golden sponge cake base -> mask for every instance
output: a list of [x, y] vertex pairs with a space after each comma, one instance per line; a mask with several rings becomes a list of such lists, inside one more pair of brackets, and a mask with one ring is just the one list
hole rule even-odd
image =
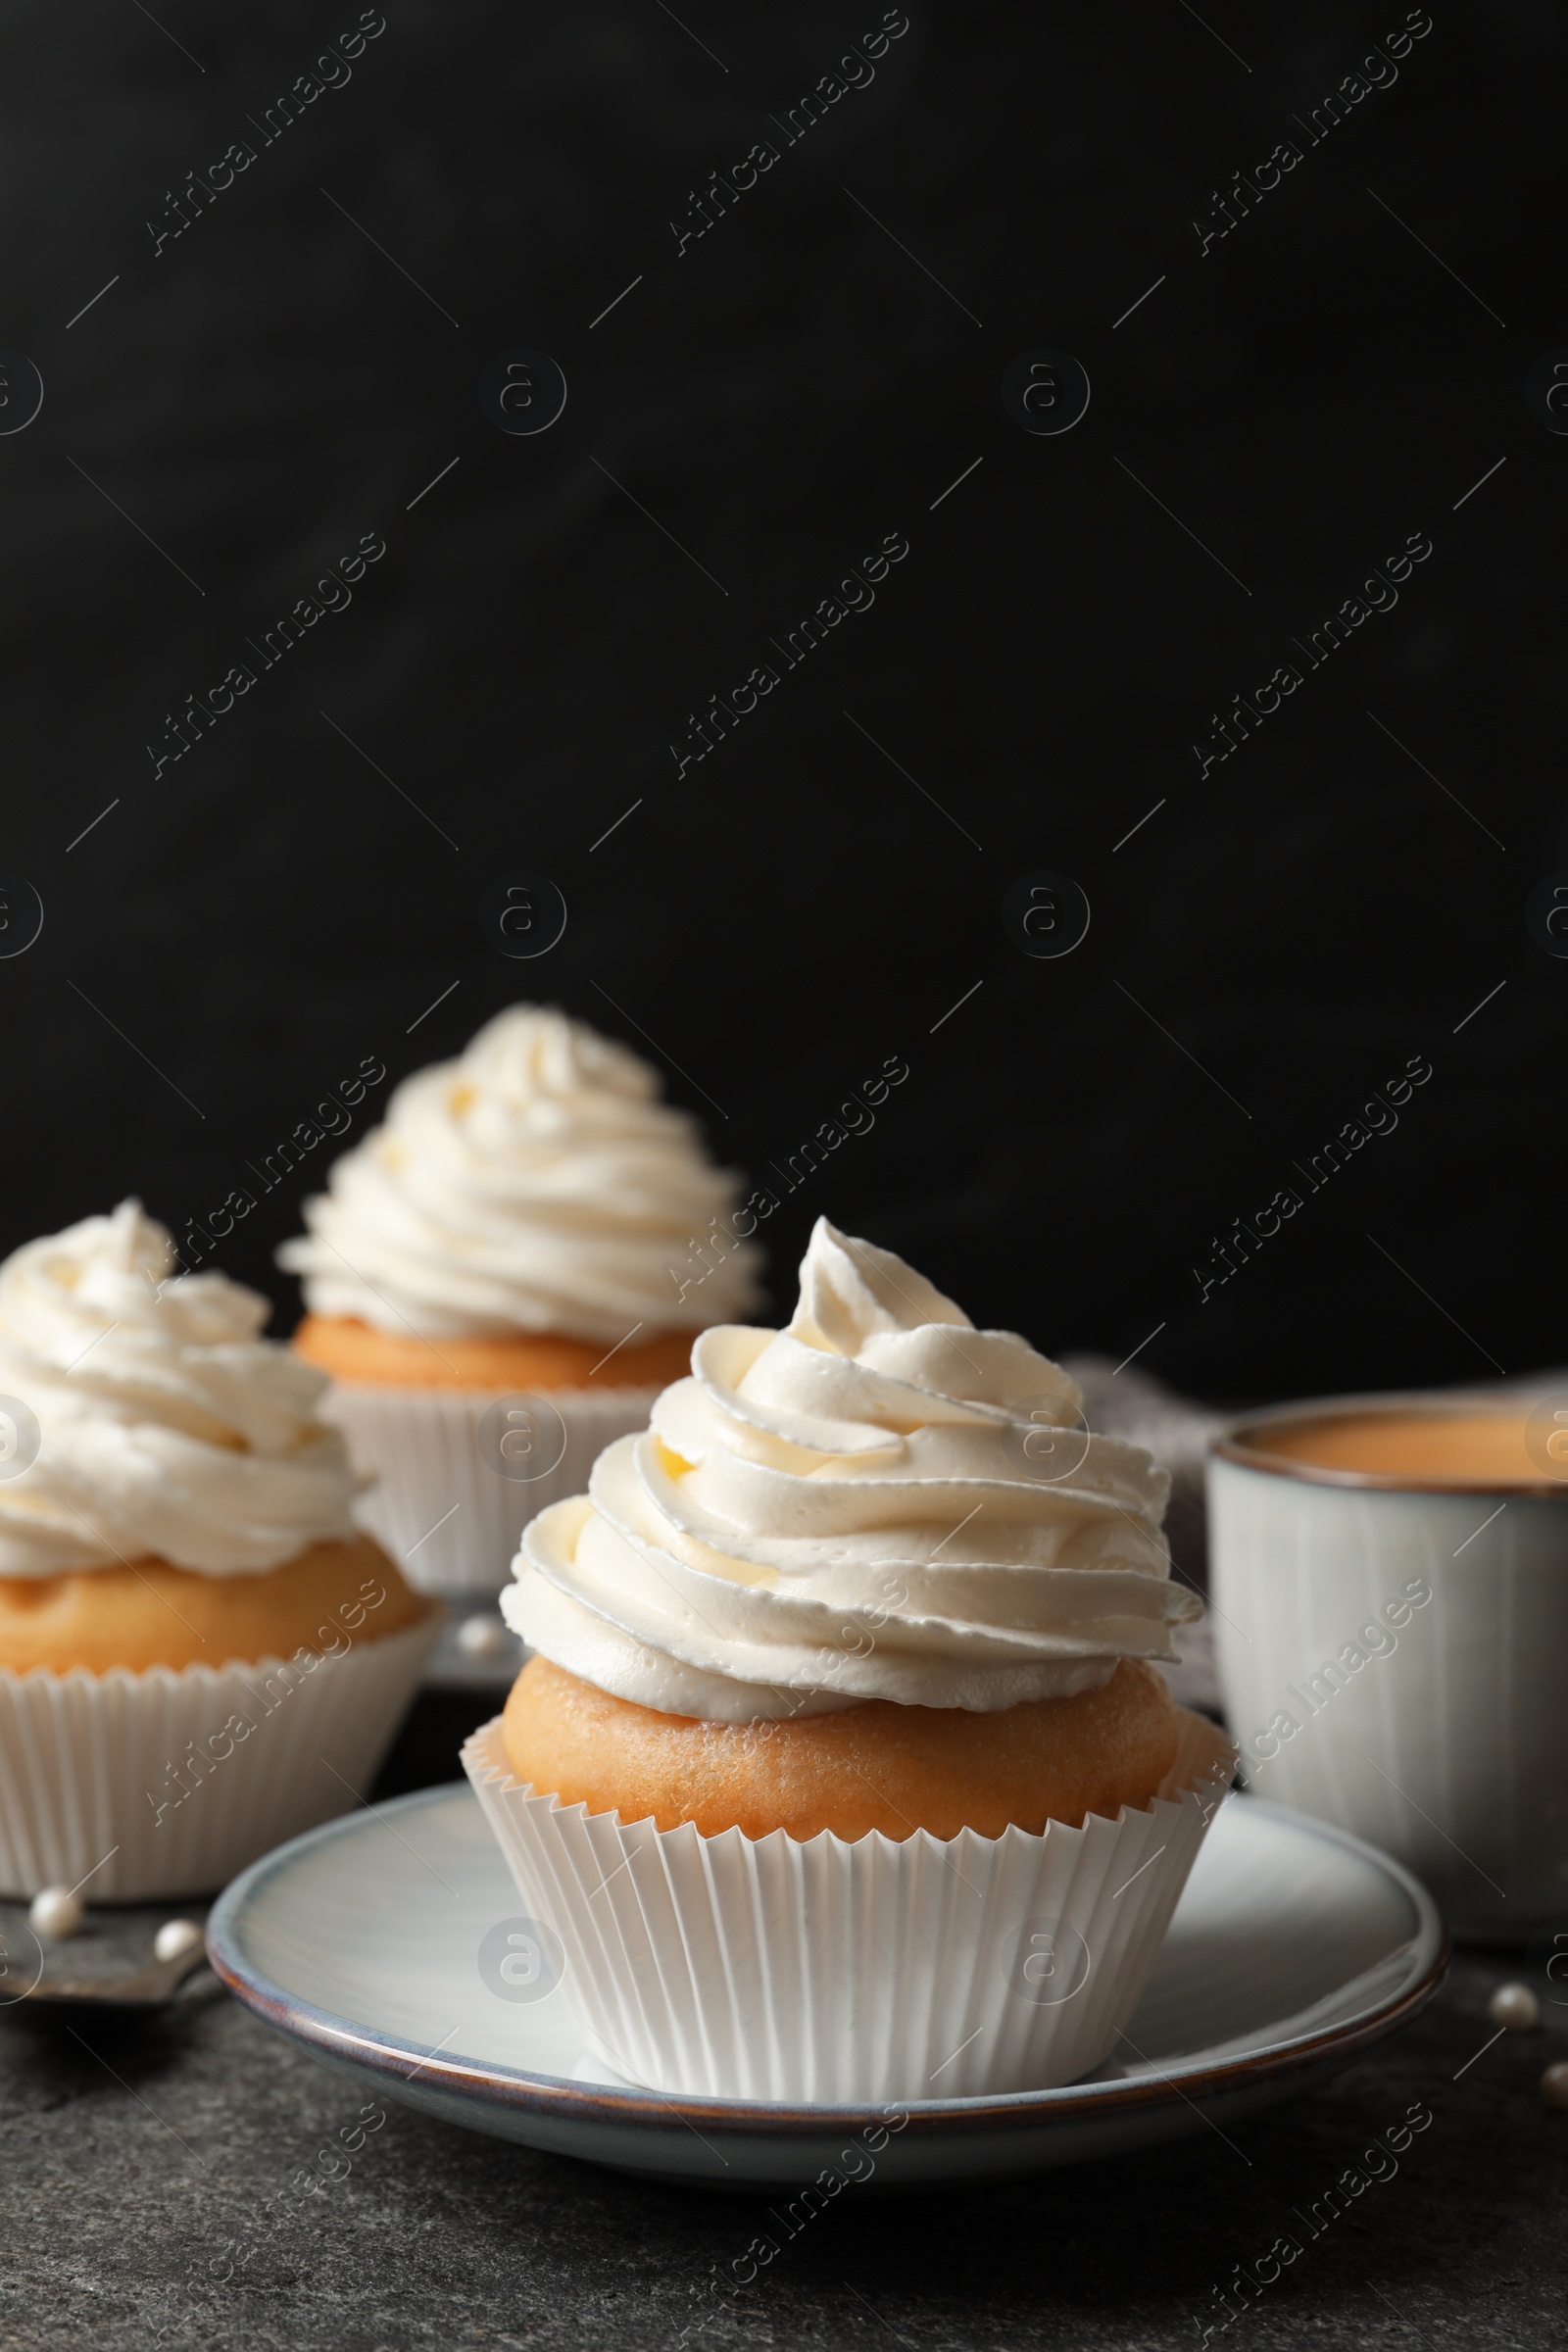
[[920, 1829], [947, 1839], [964, 1829], [999, 1838], [1010, 1824], [1039, 1836], [1053, 1820], [1077, 1829], [1091, 1813], [1115, 1819], [1122, 1806], [1147, 1807], [1176, 1757], [1180, 1723], [1162, 1677], [1148, 1663], [1123, 1659], [1102, 1689], [987, 1713], [899, 1705], [875, 1699], [833, 1714], [735, 1725], [663, 1714], [609, 1694], [540, 1656], [525, 1665], [506, 1705], [501, 1736], [512, 1772], [539, 1791], [668, 1831], [688, 1821], [707, 1837], [733, 1827], [758, 1839], [779, 1829], [804, 1841], [825, 1831], [851, 1842], [875, 1830], [899, 1841]]
[[139, 1673], [159, 1664], [177, 1671], [200, 1662], [217, 1669], [228, 1662], [291, 1656], [302, 1643], [320, 1653], [394, 1634], [427, 1616], [432, 1605], [411, 1590], [384, 1551], [367, 1536], [348, 1543], [318, 1543], [277, 1569], [254, 1575], [210, 1576], [153, 1558], [109, 1568], [69, 1572], [46, 1578], [0, 1579], [0, 1667], [22, 1675], [36, 1668], [63, 1675], [77, 1667], [101, 1676], [118, 1667]]
[[687, 1374], [694, 1333], [667, 1331], [612, 1349], [612, 1344], [546, 1333], [433, 1340], [384, 1332], [353, 1318], [320, 1316], [307, 1313], [293, 1335], [294, 1351], [318, 1368], [345, 1382], [425, 1388], [536, 1392], [566, 1388], [662, 1387]]

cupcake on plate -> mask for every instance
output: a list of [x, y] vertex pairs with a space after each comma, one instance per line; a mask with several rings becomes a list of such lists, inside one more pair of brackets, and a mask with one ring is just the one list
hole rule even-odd
[[307, 1236], [283, 1245], [278, 1262], [303, 1276], [308, 1310], [293, 1346], [335, 1381], [328, 1407], [373, 1481], [362, 1516], [424, 1589], [498, 1592], [524, 1523], [545, 1503], [580, 1489], [597, 1454], [609, 1441], [644, 1426], [658, 1389], [685, 1368], [693, 1333], [755, 1302], [755, 1213], [737, 1208], [740, 1182], [709, 1161], [694, 1120], [661, 1102], [658, 1076], [631, 1052], [558, 1011], [516, 1004], [485, 1024], [460, 1058], [419, 1071], [395, 1090], [385, 1124], [333, 1163], [326, 1195], [306, 1202]]
[[0, 1890], [15, 1895], [84, 1880], [88, 1901], [148, 1899], [210, 1891], [273, 1844], [349, 1808], [368, 1786], [416, 1686], [440, 1617], [352, 1521], [355, 1483], [341, 1436], [316, 1414], [325, 1379], [262, 1333], [270, 1302], [215, 1272], [175, 1276], [172, 1237], [130, 1201], [19, 1250], [0, 1266]]
[[1215, 1727], [1174, 1706], [1152, 1660], [1171, 1660], [1170, 1628], [1201, 1608], [1170, 1576], [1160, 1523], [1169, 1481], [1142, 1448], [1087, 1433], [1072, 1381], [1013, 1333], [975, 1330], [961, 1310], [892, 1253], [844, 1237], [822, 1220], [811, 1237], [789, 1328], [719, 1327], [698, 1338], [687, 1377], [658, 1397], [649, 1431], [609, 1446], [583, 1494], [553, 1504], [528, 1527], [502, 1612], [534, 1650], [501, 1716], [472, 1737], [463, 1759], [526, 1902], [562, 1943], [567, 1996], [603, 2053], [635, 2081], [691, 2093], [817, 2102], [968, 2095], [1068, 2082], [1102, 2063], [1133, 2011], [1234, 1756]]

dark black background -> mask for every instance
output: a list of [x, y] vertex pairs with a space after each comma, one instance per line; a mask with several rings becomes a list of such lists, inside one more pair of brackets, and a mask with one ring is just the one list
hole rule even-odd
[[[1250, 171], [1406, 11], [1213, 5], [1038, 11], [910, 2], [910, 32], [708, 236], [677, 259], [667, 220], [880, 20], [875, 5], [762, 8], [627, 0], [574, 10], [386, 0], [387, 27], [353, 70], [156, 260], [146, 223], [357, 17], [357, 7], [162, 5], [19, 3], [0, 33], [7, 194], [0, 345], [30, 354], [47, 385], [39, 419], [1, 445], [7, 713], [0, 862], [42, 892], [43, 935], [0, 971], [4, 1248], [135, 1193], [174, 1225], [211, 1206], [365, 1054], [406, 1074], [517, 996], [541, 996], [648, 1050], [732, 1164], [762, 1173], [891, 1054], [909, 1079], [766, 1228], [778, 1307], [815, 1212], [903, 1250], [984, 1321], [1120, 1356], [1164, 1323], [1140, 1364], [1218, 1397], [1471, 1378], [1562, 1358], [1555, 1115], [1567, 968], [1529, 944], [1524, 898], [1568, 854], [1560, 757], [1567, 448], [1525, 410], [1530, 363], [1567, 338], [1558, 164], [1568, 35], [1549, 5], [1434, 6], [1433, 30], [1234, 234], [1200, 258], [1189, 223], [1237, 166]], [[1431, 559], [1240, 754], [1200, 781], [1188, 744], [1417, 530]], [[891, 530], [910, 556], [712, 757], [677, 781], [667, 743]], [[188, 757], [154, 780], [145, 745], [367, 530], [385, 534], [387, 557]], [[1433, 1080], [1233, 1282], [1200, 1306], [1193, 1265], [1413, 1054]], [[513, 866], [553, 875], [571, 908], [563, 944], [537, 964], [503, 961], [475, 921], [485, 884]], [[1027, 960], [1002, 932], [1006, 886], [1035, 866], [1076, 876], [1094, 906], [1086, 943], [1062, 962]], [[998, 397], [1007, 363], [1036, 344], [1075, 352], [1094, 383], [1088, 416], [1064, 438], [1025, 436]], [[505, 438], [477, 407], [485, 360], [518, 343], [554, 354], [571, 393], [548, 435]], [[239, 1228], [221, 1262], [296, 1309], [271, 1260], [327, 1154]]]

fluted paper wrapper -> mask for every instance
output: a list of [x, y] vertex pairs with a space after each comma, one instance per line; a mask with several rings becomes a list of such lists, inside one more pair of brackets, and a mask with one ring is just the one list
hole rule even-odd
[[1107, 2056], [1134, 2009], [1235, 1759], [1231, 1742], [1207, 1721], [1180, 1710], [1181, 1746], [1159, 1794], [1148, 1808], [1033, 1834], [887, 1837], [750, 1839], [736, 1829], [706, 1838], [690, 1823], [668, 1833], [536, 1793], [510, 1774], [498, 1718], [471, 1737], [462, 1758], [528, 1910], [561, 1939], [565, 1993], [596, 2049], [629, 2082], [660, 2090], [791, 2104], [851, 2104], [956, 2097], [1062, 2085], [1088, 2074]]
[[[279, 1659], [94, 1674], [0, 1671], [0, 1890], [27, 1897], [46, 1886], [82, 1886], [88, 1902], [149, 1900], [212, 1892], [270, 1848], [351, 1808], [369, 1787], [416, 1688], [443, 1614], [433, 1607], [421, 1622], [384, 1638], [359, 1641], [306, 1672]], [[233, 1718], [252, 1727], [236, 1738]]]
[[[585, 1492], [593, 1462], [612, 1440], [646, 1428], [658, 1388], [553, 1390], [534, 1397], [504, 1391], [423, 1390], [388, 1385], [335, 1382], [318, 1410], [344, 1432], [355, 1465], [374, 1480], [356, 1507], [358, 1521], [389, 1551], [410, 1583], [432, 1593], [500, 1592], [508, 1585], [523, 1528], [547, 1504]], [[560, 1416], [566, 1440], [559, 1460], [538, 1479], [506, 1477], [493, 1464], [494, 1446], [480, 1444], [483, 1418], [503, 1398]]]

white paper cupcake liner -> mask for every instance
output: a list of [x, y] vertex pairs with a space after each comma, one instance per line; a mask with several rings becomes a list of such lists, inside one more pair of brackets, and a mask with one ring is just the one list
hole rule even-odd
[[[431, 1593], [498, 1593], [506, 1587], [524, 1525], [547, 1504], [585, 1491], [593, 1461], [613, 1439], [645, 1428], [659, 1389], [559, 1389], [533, 1396], [507, 1391], [422, 1390], [388, 1385], [335, 1382], [318, 1409], [344, 1432], [355, 1465], [376, 1480], [356, 1508], [359, 1522], [388, 1549], [410, 1583]], [[537, 1414], [538, 1458], [550, 1465], [536, 1478], [501, 1474], [494, 1424], [484, 1429], [485, 1416], [504, 1399]]]
[[147, 1900], [211, 1892], [270, 1848], [350, 1808], [372, 1782], [439, 1630], [441, 1612], [432, 1608], [418, 1624], [319, 1659], [308, 1672], [280, 1659], [93, 1674], [0, 1671], [0, 1890], [26, 1897], [45, 1886], [82, 1886], [88, 1902]]
[[653, 2089], [791, 2104], [852, 2104], [976, 2095], [1067, 2083], [1089, 2073], [1109, 2054], [1140, 1994], [1235, 1758], [1230, 1742], [1209, 1722], [1182, 1711], [1179, 1755], [1151, 1807], [1032, 1835], [1011, 1827], [998, 1839], [966, 1831], [947, 1841], [920, 1831], [901, 1842], [874, 1832], [851, 1844], [826, 1832], [803, 1843], [780, 1832], [753, 1840], [736, 1829], [706, 1838], [689, 1824], [668, 1832], [537, 1793], [511, 1775], [497, 1718], [471, 1737], [462, 1758], [530, 1915], [558, 1937], [563, 1983], [580, 2025], [622, 2077]]

